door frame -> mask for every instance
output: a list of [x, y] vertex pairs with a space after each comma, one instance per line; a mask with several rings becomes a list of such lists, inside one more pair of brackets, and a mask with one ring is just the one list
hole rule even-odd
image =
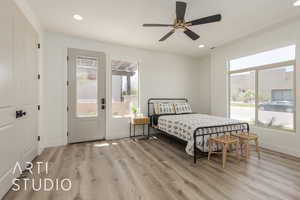
[[[99, 66], [103, 66], [104, 68], [104, 77], [103, 75], [105, 85], [104, 90], [104, 96], [106, 103], [106, 107], [104, 111], [104, 114], [105, 118], [104, 123], [103, 123], [105, 127], [103, 127], [104, 133], [103, 141], [104, 139], [105, 141], [108, 128], [108, 119], [107, 115], [108, 111], [108, 102], [109, 102], [107, 98], [107, 56], [105, 53], [105, 52], [90, 50], [83, 49], [79, 48], [67, 48], [67, 52], [66, 50], [67, 56], [67, 84], [66, 82], [67, 88], [67, 108], [66, 106], [67, 114], [67, 144], [71, 144], [70, 134], [71, 118], [71, 112], [69, 112], [69, 106], [71, 103], [71, 91], [69, 88], [71, 73], [70, 67], [71, 63], [69, 61], [69, 50], [82, 51], [87, 53], [96, 54], [94, 53], [99, 54], [99, 53], [104, 55], [103, 58], [104, 58], [100, 63], [99, 61]], [[100, 107], [100, 102], [98, 106]], [[99, 99], [98, 97], [98, 101], [99, 103]]]

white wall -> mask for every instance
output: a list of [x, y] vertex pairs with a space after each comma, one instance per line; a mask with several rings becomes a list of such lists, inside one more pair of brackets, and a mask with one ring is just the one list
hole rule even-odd
[[[178, 55], [139, 49], [82, 39], [55, 33], [45, 33], [45, 41], [43, 45], [45, 55], [42, 82], [43, 97], [42, 98], [43, 111], [42, 116], [42, 142], [44, 146], [53, 146], [66, 144], [67, 140], [67, 114], [66, 110], [67, 104], [67, 89], [66, 85], [67, 77], [67, 65], [66, 60], [67, 52], [67, 48], [75, 48], [105, 52], [107, 56], [108, 88], [107, 94], [108, 102], [110, 102], [110, 75], [110, 59], [116, 59], [134, 62], [139, 61], [140, 79], [140, 93], [141, 111], [146, 114], [146, 103], [148, 98], [153, 97], [187, 97], [195, 111], [200, 112], [207, 112], [209, 109], [202, 104], [201, 90], [202, 86], [207, 93], [206, 85], [210, 82], [205, 78], [207, 83], [202, 82], [204, 86], [199, 85], [198, 82], [203, 76], [207, 77], [205, 69], [202, 75], [199, 60], [194, 58]], [[107, 116], [109, 126], [107, 128], [106, 139], [129, 137], [129, 132], [128, 119], [112, 119], [111, 115]], [[108, 112], [110, 115], [110, 105], [108, 105]], [[208, 101], [205, 96], [204, 103]]]
[[43, 32], [43, 30], [39, 21], [29, 5], [27, 1], [28, 0], [14, 0], [14, 1], [17, 6], [22, 12], [27, 19], [31, 24], [40, 36], [42, 36]]
[[199, 96], [198, 97], [199, 101], [195, 104], [197, 110], [201, 113], [210, 114], [211, 110], [210, 104], [211, 98], [211, 89], [210, 85], [211, 79], [210, 75], [211, 73], [211, 59], [210, 54], [209, 56], [201, 57], [198, 62], [199, 67], [197, 68], [198, 72], [194, 74], [194, 85], [199, 88], [196, 90], [201, 92], [195, 94]]
[[[300, 43], [300, 21], [293, 21], [287, 24], [275, 26], [272, 28], [227, 45], [214, 50], [211, 56], [211, 112], [213, 115], [228, 116], [228, 90], [227, 83], [228, 85], [227, 62], [232, 59], [254, 54], [260, 52], [286, 46], [293, 44], [297, 45], [296, 59], [300, 61], [300, 53], [299, 49]], [[297, 117], [296, 124], [297, 128], [297, 132], [293, 133], [253, 127], [252, 130], [260, 135], [260, 139], [263, 146], [274, 150], [294, 155], [300, 157], [300, 118]], [[296, 93], [297, 91], [296, 111], [298, 116], [300, 112], [300, 78], [299, 62], [297, 62], [296, 71], [296, 86], [297, 84]]]

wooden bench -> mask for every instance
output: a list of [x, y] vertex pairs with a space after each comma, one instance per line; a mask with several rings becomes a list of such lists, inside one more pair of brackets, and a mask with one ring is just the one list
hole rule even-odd
[[[210, 160], [211, 156], [211, 154], [222, 154], [222, 164], [223, 168], [225, 168], [227, 157], [227, 155], [232, 155], [227, 153], [229, 146], [234, 145], [236, 146], [236, 156], [239, 162], [240, 160], [240, 156], [239, 152], [240, 142], [239, 138], [234, 136], [228, 135], [224, 135], [222, 136], [210, 137], [209, 140], [209, 147], [208, 160]], [[214, 152], [212, 151], [212, 147], [213, 143], [218, 144], [216, 145], [221, 144], [222, 148], [222, 152]]]
[[248, 133], [243, 133], [235, 135], [235, 137], [239, 138], [240, 142], [241, 151], [241, 155], [243, 155], [243, 151], [244, 149], [246, 153], [246, 157], [248, 160], [250, 153], [250, 151], [253, 151], [249, 146], [249, 142], [254, 141], [256, 146], [254, 152], [255, 150], [257, 152], [258, 156], [259, 160], [260, 159], [260, 155], [259, 140], [258, 142], [259, 137], [257, 135], [250, 133], [246, 132]]

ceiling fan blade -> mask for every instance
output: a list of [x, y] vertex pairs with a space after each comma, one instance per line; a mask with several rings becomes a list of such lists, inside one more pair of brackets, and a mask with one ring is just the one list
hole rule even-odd
[[222, 17], [220, 14], [216, 14], [218, 15], [215, 15], [207, 17], [202, 18], [195, 20], [193, 20], [189, 22], [186, 23], [189, 25], [197, 25], [211, 23], [221, 21]]
[[177, 20], [179, 20], [183, 21], [185, 16], [186, 8], [187, 4], [184, 2], [177, 1], [176, 4], [176, 14]]
[[164, 41], [172, 35], [175, 31], [175, 29], [173, 29], [165, 35], [158, 41], [161, 41], [159, 42]]
[[173, 26], [173, 24], [143, 24], [143, 27], [168, 27]]
[[200, 38], [200, 36], [194, 32], [189, 29], [186, 28], [184, 32], [185, 34], [193, 40], [198, 40], [196, 39]]

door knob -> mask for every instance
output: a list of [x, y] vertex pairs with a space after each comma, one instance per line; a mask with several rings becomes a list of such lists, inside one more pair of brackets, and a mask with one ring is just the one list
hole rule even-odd
[[17, 110], [16, 113], [16, 118], [18, 118], [22, 117], [22, 112], [24, 111], [20, 110]]
[[24, 116], [26, 116], [27, 113], [22, 110], [17, 110], [16, 113], [16, 118], [20, 118]]

